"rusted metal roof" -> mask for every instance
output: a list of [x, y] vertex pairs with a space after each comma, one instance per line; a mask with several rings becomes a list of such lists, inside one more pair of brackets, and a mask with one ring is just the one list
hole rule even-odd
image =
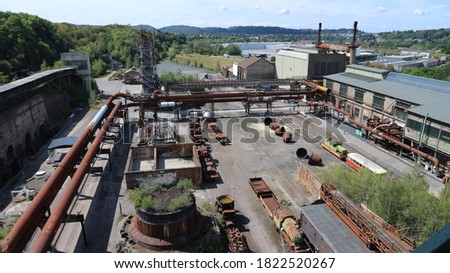
[[261, 60], [263, 61], [267, 61], [261, 58], [258, 58], [254, 56], [251, 57], [246, 59], [238, 65], [241, 67], [245, 69], [257, 62]]

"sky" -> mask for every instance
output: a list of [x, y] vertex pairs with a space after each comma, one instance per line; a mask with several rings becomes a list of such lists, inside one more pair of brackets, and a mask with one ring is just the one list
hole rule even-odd
[[77, 0], [73, 1], [57, 0], [0, 0], [0, 11], [22, 12], [36, 15], [53, 22], [66, 22], [74, 24], [103, 25], [113, 24], [134, 25], [144, 24], [159, 28], [172, 25], [187, 25], [201, 27], [259, 26], [275, 26], [298, 29], [317, 29], [320, 21], [324, 29], [353, 28], [353, 22], [358, 20], [358, 29], [367, 32], [378, 32], [400, 30], [420, 30], [446, 28], [450, 28], [450, 0], [430, 0], [426, 1], [408, 0], [375, 0], [371, 1], [345, 0], [340, 1], [322, 0], [193, 0], [124, 0], [120, 1], [116, 0], [101, 1], [97, 0]]

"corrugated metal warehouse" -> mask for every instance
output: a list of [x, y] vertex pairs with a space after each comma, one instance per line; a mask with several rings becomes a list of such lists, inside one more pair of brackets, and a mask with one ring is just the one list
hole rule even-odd
[[368, 67], [360, 65], [348, 65], [345, 72], [326, 76], [324, 78], [324, 85], [331, 90], [335, 107], [339, 107], [350, 113], [352, 118], [358, 122], [365, 123], [372, 118], [386, 119], [396, 123], [402, 131], [402, 136], [414, 146], [439, 159], [440, 164], [448, 167], [450, 163], [450, 107], [450, 82], [441, 81], [398, 73], [387, 70]]
[[313, 48], [308, 48], [292, 47], [286, 50], [280, 50], [276, 56], [276, 65], [277, 77], [280, 79], [293, 78], [297, 77], [306, 78], [304, 77], [315, 79], [321, 78], [326, 75], [343, 72], [345, 70], [346, 58], [346, 54], [332, 53], [328, 53], [326, 50]]

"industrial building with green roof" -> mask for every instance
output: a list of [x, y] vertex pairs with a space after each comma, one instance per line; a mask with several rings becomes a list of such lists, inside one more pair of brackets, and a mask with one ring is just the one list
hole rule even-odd
[[360, 65], [347, 65], [345, 72], [324, 76], [324, 85], [331, 90], [331, 100], [335, 107], [339, 107], [350, 114], [351, 118], [357, 122], [364, 123], [371, 119], [389, 120], [391, 124], [395, 122], [403, 131], [403, 141], [437, 158], [442, 166], [448, 168], [450, 164], [450, 82], [436, 80], [392, 72], [388, 70], [373, 68]]

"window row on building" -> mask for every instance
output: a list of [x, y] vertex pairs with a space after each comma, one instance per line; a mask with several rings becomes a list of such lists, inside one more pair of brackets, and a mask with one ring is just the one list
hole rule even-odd
[[343, 109], [350, 114], [353, 119], [361, 123], [365, 123], [370, 119], [385, 119], [400, 126], [403, 132], [402, 137], [415, 146], [438, 158], [442, 164], [450, 163], [450, 107], [450, 83], [417, 77], [359, 65], [348, 65], [345, 72], [324, 76], [324, 85], [332, 91], [332, 101], [336, 107]]

